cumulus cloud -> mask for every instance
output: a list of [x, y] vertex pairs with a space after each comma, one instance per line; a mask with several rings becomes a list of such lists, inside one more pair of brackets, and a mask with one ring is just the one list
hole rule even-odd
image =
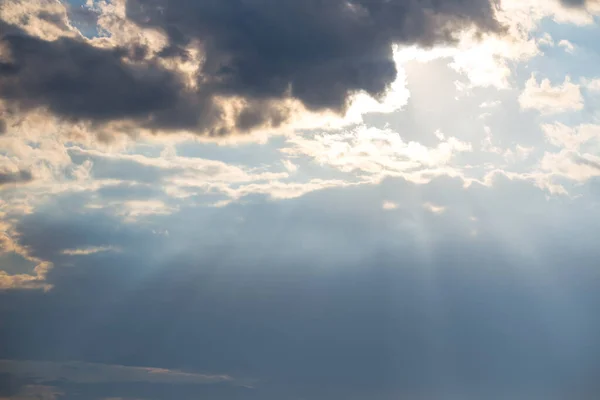
[[579, 85], [571, 82], [570, 78], [567, 75], [562, 85], [553, 86], [549, 79], [543, 79], [538, 83], [536, 76], [532, 74], [519, 98], [519, 102], [522, 109], [534, 109], [546, 114], [560, 113], [564, 112], [581, 110], [584, 106], [584, 102]]
[[[123, 44], [107, 46], [118, 41], [87, 40], [81, 37], [48, 36], [17, 27], [18, 21], [4, 17], [2, 44], [9, 54], [0, 64], [0, 91], [2, 98], [24, 111], [35, 108], [46, 108], [62, 118], [99, 124], [127, 121], [151, 130], [186, 130], [215, 136], [267, 126], [277, 127], [291, 116], [295, 104], [309, 110], [344, 112], [351, 95], [362, 92], [378, 98], [384, 95], [397, 75], [392, 48], [393, 43], [428, 46], [440, 43], [453, 43], [460, 32], [473, 28], [480, 32], [500, 31], [495, 2], [489, 0], [447, 1], [424, 4], [402, 0], [386, 1], [283, 1], [261, 0], [216, 2], [207, 0], [195, 1], [129, 0], [124, 5], [124, 20], [141, 29], [153, 29], [166, 35], [167, 41], [158, 53], [149, 52], [148, 46]], [[198, 51], [197, 72], [191, 84], [182, 75], [166, 67], [165, 60], [176, 58], [187, 60], [194, 59], [191, 48]], [[55, 20], [67, 24], [66, 11], [54, 10], [59, 19], [43, 14], [42, 21]], [[19, 2], [6, 2], [3, 8], [9, 11], [21, 6]], [[107, 7], [98, 9], [100, 22]]]

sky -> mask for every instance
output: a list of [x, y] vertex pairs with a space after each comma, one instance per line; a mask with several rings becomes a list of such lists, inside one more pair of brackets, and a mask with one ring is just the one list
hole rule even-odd
[[600, 396], [600, 250], [597, 239], [600, 211], [600, 1], [589, 0], [0, 0], [0, 400], [161, 400], [166, 399], [259, 400], [593, 400]]

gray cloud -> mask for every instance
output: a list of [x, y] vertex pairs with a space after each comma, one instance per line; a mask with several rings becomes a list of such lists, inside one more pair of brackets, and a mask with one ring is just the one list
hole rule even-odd
[[[397, 76], [390, 46], [394, 43], [429, 45], [453, 42], [455, 33], [473, 25], [480, 31], [496, 31], [501, 28], [495, 18], [495, 0], [449, 0], [424, 3], [412, 0], [296, 1], [253, 0], [199, 1], [128, 0], [127, 17], [141, 26], [158, 28], [168, 35], [170, 43], [157, 57], [185, 54], [184, 47], [196, 39], [201, 43], [204, 61], [197, 77], [198, 90], [186, 90], [175, 73], [161, 68], [156, 60], [141, 59], [145, 49], [101, 49], [92, 47], [86, 42], [63, 38], [52, 43], [24, 35], [5, 34], [2, 40], [10, 50], [13, 60], [0, 64], [0, 97], [17, 103], [23, 109], [44, 106], [64, 118], [97, 122], [125, 119], [137, 120], [147, 127], [163, 130], [184, 129], [215, 135], [227, 134], [229, 130], [245, 131], [264, 125], [277, 126], [289, 117], [289, 110], [283, 109], [279, 101], [286, 98], [297, 98], [309, 109], [343, 111], [351, 94], [360, 90], [379, 97]], [[224, 128], [222, 111], [215, 101], [215, 96], [236, 96], [246, 100], [246, 107], [239, 111], [233, 123]], [[129, 56], [139, 62], [134, 64], [125, 61]]]
[[0, 187], [5, 185], [12, 184], [26, 183], [33, 180], [33, 176], [30, 171], [25, 170], [21, 170], [17, 172], [5, 171], [0, 171]]
[[574, 161], [578, 164], [588, 166], [600, 171], [600, 163], [596, 161], [587, 159], [588, 158], [582, 157], [575, 157]]
[[558, 0], [564, 7], [571, 8], [577, 8], [586, 9], [592, 5], [595, 5], [600, 4], [600, 0]]
[[107, 50], [93, 47], [83, 42], [68, 38], [64, 38], [51, 42], [21, 34], [9, 34], [2, 37], [3, 44], [7, 46], [12, 57], [12, 61], [0, 63], [0, 89], [1, 97], [17, 104], [23, 109], [45, 106], [55, 113], [69, 119], [90, 119], [99, 122], [125, 118], [147, 118], [149, 114], [167, 109], [180, 100], [183, 88], [176, 76], [153, 63], [147, 63], [142, 66], [132, 66], [125, 63], [123, 59], [126, 55], [124, 49], [115, 49]]
[[568, 7], [583, 7], [597, 0], [560, 0], [561, 4], [562, 4]]
[[0, 360], [0, 374], [9, 373], [21, 378], [34, 379], [41, 383], [63, 379], [69, 381], [79, 383], [120, 382], [141, 382], [195, 384], [210, 384], [226, 382], [236, 383], [232, 377], [225, 375], [209, 375], [157, 368], [139, 367], [78, 362], [52, 362], [34, 361]]

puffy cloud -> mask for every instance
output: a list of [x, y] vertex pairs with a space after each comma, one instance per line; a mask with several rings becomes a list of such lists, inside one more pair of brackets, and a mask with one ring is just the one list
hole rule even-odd
[[532, 109], [537, 110], [545, 114], [549, 114], [580, 110], [584, 107], [584, 102], [579, 85], [571, 82], [570, 77], [566, 77], [562, 85], [553, 86], [549, 79], [543, 79], [538, 83], [536, 76], [532, 74], [519, 98], [519, 103], [523, 109]]
[[298, 170], [298, 166], [291, 161], [289, 160], [283, 160], [282, 162], [284, 166], [288, 172], [293, 173], [297, 171]]

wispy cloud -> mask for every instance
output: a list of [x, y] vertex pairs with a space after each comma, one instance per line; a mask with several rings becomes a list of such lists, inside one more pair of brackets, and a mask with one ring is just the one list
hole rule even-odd
[[71, 256], [80, 256], [89, 255], [106, 252], [119, 252], [122, 250], [117, 247], [111, 246], [107, 246], [103, 247], [102, 246], [98, 247], [91, 247], [72, 249], [66, 249], [61, 252], [61, 254]]
[[236, 384], [240, 383], [228, 375], [211, 375], [180, 371], [161, 368], [141, 367], [80, 362], [57, 362], [35, 361], [0, 360], [0, 372], [10, 374], [20, 378], [25, 378], [40, 383], [64, 380], [77, 383], [124, 382], [137, 382], [183, 384], [209, 384], [222, 383]]

